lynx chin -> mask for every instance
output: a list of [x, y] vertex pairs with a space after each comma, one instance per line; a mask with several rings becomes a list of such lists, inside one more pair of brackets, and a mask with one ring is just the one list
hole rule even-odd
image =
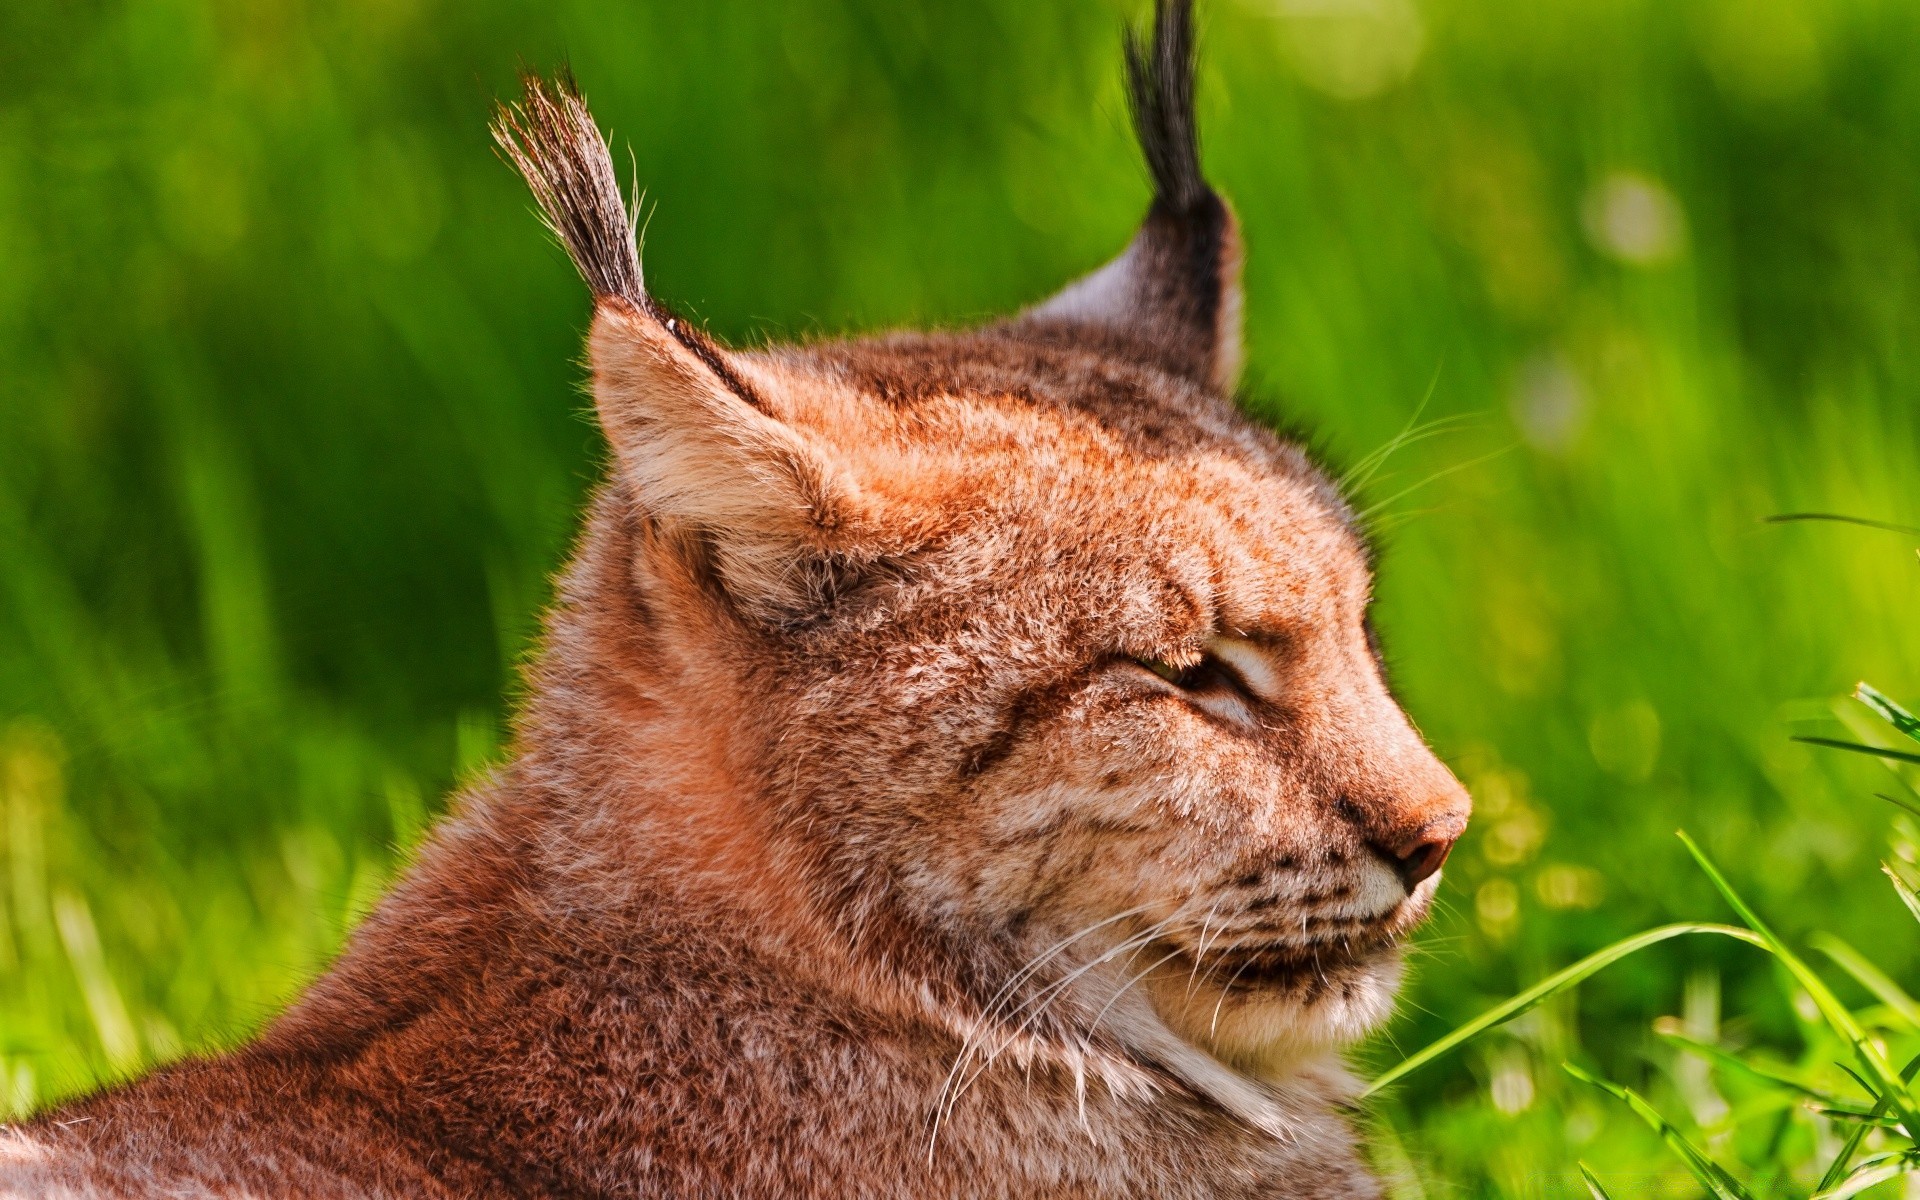
[[1161, 0], [1150, 33], [1125, 45], [1132, 115], [1156, 191], [1142, 225], [1118, 258], [1019, 314], [978, 328], [739, 351], [718, 345], [650, 294], [607, 146], [572, 83], [531, 83], [495, 133], [594, 294], [589, 347], [593, 400], [612, 454], [532, 661], [510, 761], [469, 789], [330, 971], [249, 1046], [196, 1059], [0, 1131], [0, 1195], [15, 1197], [1376, 1197], [1343, 1107], [1353, 1094], [1337, 1054], [1388, 1015], [1399, 976], [1397, 944], [1425, 915], [1470, 801], [1389, 694], [1368, 628], [1371, 564], [1352, 510], [1302, 450], [1243, 418], [1231, 399], [1241, 354], [1238, 225], [1198, 166], [1190, 0]]

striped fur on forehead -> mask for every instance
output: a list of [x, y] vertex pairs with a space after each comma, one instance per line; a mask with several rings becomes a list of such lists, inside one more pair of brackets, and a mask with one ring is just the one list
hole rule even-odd
[[[765, 360], [798, 390], [809, 384], [838, 393], [822, 424], [854, 442], [879, 437], [954, 459], [951, 476], [1006, 478], [1033, 471], [1059, 472], [1061, 463], [1032, 451], [1078, 428], [1094, 433], [1103, 445], [1146, 462], [1175, 461], [1198, 454], [1219, 454], [1243, 460], [1266, 477], [1266, 485], [1291, 488], [1346, 526], [1362, 558], [1371, 563], [1372, 549], [1358, 515], [1302, 437], [1283, 437], [1246, 417], [1234, 400], [1137, 358], [1119, 357], [1097, 342], [1054, 343], [997, 329], [974, 333], [902, 334], [769, 353]], [[1123, 490], [1130, 485], [1090, 443], [1078, 464], [1091, 485]], [[1154, 497], [1116, 494], [1116, 502], [1137, 503]]]

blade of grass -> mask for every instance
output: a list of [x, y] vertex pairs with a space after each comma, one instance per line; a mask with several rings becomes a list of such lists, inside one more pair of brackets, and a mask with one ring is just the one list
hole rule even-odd
[[1892, 883], [1898, 896], [1916, 920], [1920, 920], [1920, 896], [1893, 867], [1890, 863], [1882, 862], [1882, 869]]
[[1860, 1122], [1853, 1127], [1830, 1166], [1815, 1189], [1816, 1196], [1826, 1196], [1847, 1177], [1849, 1164], [1869, 1130], [1875, 1126], [1869, 1122]]
[[1613, 1200], [1609, 1194], [1600, 1183], [1597, 1178], [1584, 1162], [1577, 1162], [1577, 1166], [1593, 1200]]
[[1809, 943], [1850, 975], [1910, 1026], [1920, 1031], [1920, 1003], [1852, 947], [1837, 937], [1820, 931], [1809, 936]]
[[1836, 1107], [1824, 1105], [1813, 1105], [1812, 1110], [1824, 1116], [1838, 1120], [1861, 1124], [1868, 1127], [1878, 1126], [1900, 1132], [1896, 1117], [1884, 1115], [1877, 1115], [1874, 1111], [1845, 1107]]
[[1816, 521], [1834, 522], [1909, 534], [1920, 534], [1920, 528], [1843, 514], [1820, 512], [1796, 512], [1772, 515], [1764, 519], [1765, 523], [1782, 523]]
[[1484, 1032], [1522, 1014], [1560, 992], [1579, 983], [1613, 963], [1643, 949], [1678, 936], [1703, 933], [1731, 937], [1765, 949], [1767, 944], [1754, 932], [1732, 926], [1710, 923], [1680, 923], [1664, 926], [1618, 941], [1588, 956], [1465, 1023], [1375, 1078], [1361, 1095], [1364, 1099]]
[[1882, 1091], [1859, 1073], [1859, 1072], [1843, 1063], [1835, 1063], [1836, 1067], [1847, 1074], [1869, 1097], [1873, 1098], [1876, 1102], [1882, 1098]]
[[1916, 753], [1871, 746], [1860, 743], [1822, 737], [1802, 735], [1796, 735], [1791, 739], [1797, 742], [1860, 753], [1897, 761], [1912, 763], [1920, 763], [1920, 753]]
[[1874, 793], [1875, 797], [1902, 809], [1912, 815], [1920, 818], [1920, 804], [1883, 793]]
[[1570, 1063], [1562, 1063], [1563, 1069], [1576, 1079], [1596, 1087], [1621, 1100], [1648, 1124], [1688, 1167], [1697, 1180], [1718, 1200], [1753, 1200], [1751, 1194], [1734, 1178], [1690, 1142], [1650, 1104], [1634, 1091], [1588, 1073]]
[[1680, 1031], [1663, 1019], [1654, 1026], [1655, 1033], [1662, 1038], [1717, 1065], [1744, 1073], [1761, 1080], [1785, 1087], [1808, 1099], [1842, 1110], [1849, 1107], [1847, 1101], [1817, 1088], [1794, 1076], [1781, 1066], [1749, 1060], [1718, 1046], [1692, 1037]]
[[1897, 1116], [1877, 1105], [1874, 1109], [1863, 1109], [1856, 1106], [1833, 1108], [1816, 1105], [1808, 1105], [1807, 1110], [1829, 1118], [1833, 1121], [1857, 1128], [1869, 1133], [1877, 1131], [1883, 1135], [1881, 1143], [1904, 1141], [1906, 1137]]
[[1904, 1081], [1867, 1036], [1851, 1012], [1837, 999], [1821, 978], [1783, 942], [1737, 892], [1712, 861], [1684, 830], [1677, 835], [1714, 885], [1752, 931], [1764, 939], [1767, 947], [1808, 993], [1831, 1028], [1851, 1045], [1867, 1076], [1878, 1084], [1911, 1139], [1920, 1129], [1920, 1115]]
[[1920, 740], [1920, 720], [1884, 694], [1863, 681], [1856, 685], [1855, 697], [1901, 732], [1916, 740]]
[[1863, 1161], [1859, 1167], [1831, 1189], [1817, 1191], [1811, 1200], [1845, 1200], [1869, 1188], [1908, 1173], [1915, 1168], [1909, 1153], [1903, 1151], [1878, 1155]]
[[[1854, 1126], [1816, 1188], [1816, 1194], [1823, 1194], [1836, 1187], [1846, 1178], [1849, 1163], [1870, 1130], [1875, 1127], [1874, 1121], [1863, 1121]], [[1902, 1069], [1902, 1079], [1912, 1079], [1916, 1070], [1920, 1068], [1920, 1056], [1916, 1056]], [[1878, 1099], [1872, 1114], [1875, 1118], [1884, 1116], [1889, 1108], [1888, 1099], [1883, 1095]]]

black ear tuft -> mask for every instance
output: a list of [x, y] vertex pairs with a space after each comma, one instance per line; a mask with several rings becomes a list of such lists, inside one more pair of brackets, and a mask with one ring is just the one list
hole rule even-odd
[[1213, 194], [1203, 178], [1199, 162], [1197, 127], [1194, 114], [1196, 54], [1191, 0], [1159, 0], [1156, 6], [1151, 46], [1143, 47], [1137, 30], [1128, 29], [1124, 39], [1128, 100], [1132, 123], [1156, 186], [1156, 200], [1178, 213], [1191, 212]]
[[491, 130], [498, 147], [528, 183], [548, 227], [560, 240], [597, 301], [617, 300], [657, 323], [739, 398], [764, 411], [766, 403], [742, 377], [721, 348], [646, 292], [636, 230], [623, 202], [610, 151], [569, 72], [551, 84], [528, 74], [522, 103], [498, 106]]
[[1208, 185], [1200, 168], [1195, 110], [1195, 47], [1192, 0], [1156, 0], [1150, 45], [1130, 30], [1124, 42], [1129, 108], [1156, 191], [1145, 219], [1124, 253], [1028, 311], [1012, 326], [1030, 336], [1105, 339], [1117, 354], [1133, 357], [1226, 392], [1234, 386], [1241, 360], [1241, 251], [1237, 226], [1230, 208]]
[[501, 151], [526, 180], [550, 229], [559, 238], [596, 298], [619, 298], [638, 308], [648, 307], [635, 229], [623, 203], [608, 147], [569, 74], [565, 72], [551, 85], [529, 74], [522, 103], [498, 107], [491, 131]]

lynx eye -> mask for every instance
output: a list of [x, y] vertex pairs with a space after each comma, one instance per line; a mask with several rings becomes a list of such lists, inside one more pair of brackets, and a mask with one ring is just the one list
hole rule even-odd
[[1258, 724], [1262, 705], [1281, 702], [1282, 682], [1273, 660], [1273, 646], [1227, 635], [1214, 635], [1191, 661], [1181, 662], [1145, 657], [1131, 657], [1128, 661], [1152, 673], [1178, 690], [1189, 703], [1215, 716], [1243, 724]]
[[1243, 698], [1250, 698], [1243, 682], [1233, 668], [1212, 654], [1204, 654], [1192, 663], [1183, 665], [1157, 659], [1138, 658], [1131, 660], [1183, 691], [1193, 693], [1230, 691]]
[[1176, 686], [1185, 686], [1183, 680], [1187, 673], [1185, 669], [1162, 660], [1137, 658], [1131, 660], [1137, 665], [1141, 666]]

